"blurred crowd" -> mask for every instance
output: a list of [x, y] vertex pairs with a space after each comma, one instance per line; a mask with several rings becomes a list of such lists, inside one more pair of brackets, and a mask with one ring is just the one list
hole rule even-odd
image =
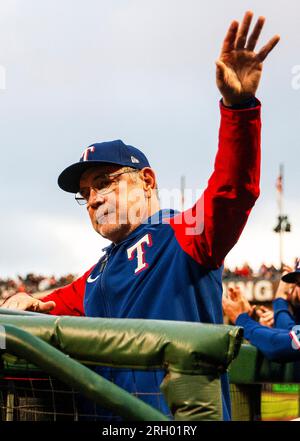
[[[7, 295], [11, 295], [17, 292], [26, 292], [30, 294], [52, 290], [67, 285], [77, 278], [77, 275], [69, 274], [58, 278], [52, 275], [52, 276], [37, 275], [29, 272], [25, 277], [20, 276], [20, 275], [13, 279], [11, 278], [0, 278], [0, 296]], [[225, 267], [223, 275], [224, 280], [234, 279], [234, 280], [258, 278], [269, 280], [277, 280], [280, 276], [280, 269], [278, 269], [273, 266], [267, 266], [264, 262], [256, 273], [255, 273], [248, 263], [244, 263], [241, 267], [237, 267], [233, 270]]]
[[4, 297], [9, 296], [17, 292], [25, 292], [31, 294], [38, 292], [42, 292], [55, 289], [66, 285], [72, 282], [78, 275], [70, 274], [57, 278], [54, 276], [50, 276], [38, 275], [30, 273], [23, 277], [19, 275], [15, 279], [9, 278], [4, 279], [0, 278], [0, 297]]
[[240, 279], [247, 279], [258, 278], [266, 280], [276, 280], [280, 278], [281, 273], [281, 269], [277, 268], [273, 265], [268, 266], [264, 262], [256, 273], [246, 261], [241, 267], [237, 267], [233, 270], [226, 267], [224, 268], [223, 277], [224, 280], [233, 279], [235, 280]]

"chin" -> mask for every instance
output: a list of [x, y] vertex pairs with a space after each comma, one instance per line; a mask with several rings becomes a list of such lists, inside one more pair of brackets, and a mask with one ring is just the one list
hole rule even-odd
[[121, 225], [115, 224], [116, 225], [108, 224], [104, 224], [100, 225], [97, 225], [96, 231], [103, 237], [113, 242], [117, 242], [123, 240], [121, 239], [125, 238], [128, 233], [129, 226], [125, 225]]

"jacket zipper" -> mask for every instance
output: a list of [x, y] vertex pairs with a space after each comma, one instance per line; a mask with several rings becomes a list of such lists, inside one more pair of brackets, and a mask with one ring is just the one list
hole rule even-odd
[[108, 252], [107, 252], [105, 257], [101, 263], [100, 267], [101, 279], [101, 287], [103, 299], [106, 315], [109, 318], [111, 318], [111, 313], [109, 305], [108, 297], [105, 292], [104, 285], [104, 278], [105, 272], [109, 258], [114, 248], [113, 248]]

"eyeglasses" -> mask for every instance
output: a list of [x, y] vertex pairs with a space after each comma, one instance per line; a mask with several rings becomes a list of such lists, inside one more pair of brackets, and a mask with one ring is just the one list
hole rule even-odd
[[75, 194], [75, 198], [76, 202], [80, 205], [87, 205], [89, 198], [91, 189], [92, 189], [101, 195], [105, 195], [115, 190], [119, 180], [115, 179], [124, 174], [131, 173], [139, 172], [139, 169], [133, 169], [125, 171], [119, 173], [111, 174], [103, 174], [96, 177], [93, 181], [92, 185], [89, 187], [85, 187], [81, 188], [79, 192]]

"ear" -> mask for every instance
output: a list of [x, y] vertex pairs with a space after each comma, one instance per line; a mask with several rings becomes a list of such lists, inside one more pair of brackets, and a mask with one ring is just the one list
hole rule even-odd
[[156, 188], [156, 178], [155, 173], [153, 169], [149, 167], [144, 167], [140, 172], [140, 176], [143, 181], [143, 189], [151, 194], [151, 190]]

